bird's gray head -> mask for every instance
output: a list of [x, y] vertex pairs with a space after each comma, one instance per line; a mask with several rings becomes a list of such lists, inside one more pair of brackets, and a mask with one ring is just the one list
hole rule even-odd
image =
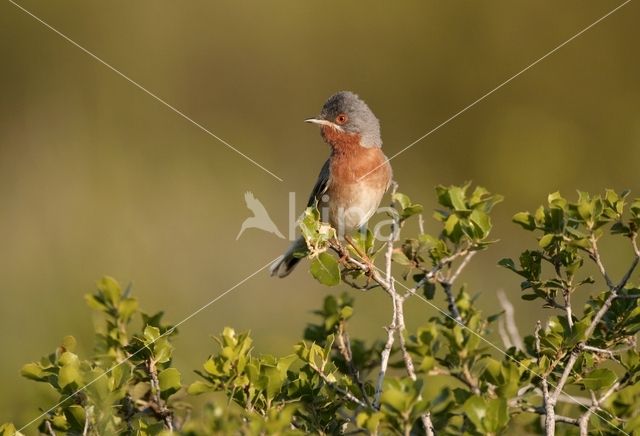
[[319, 116], [304, 121], [331, 127], [338, 131], [350, 134], [359, 134], [361, 145], [367, 147], [382, 147], [382, 142], [380, 132], [380, 123], [366, 103], [355, 94], [349, 91], [341, 91], [330, 97], [325, 103]]

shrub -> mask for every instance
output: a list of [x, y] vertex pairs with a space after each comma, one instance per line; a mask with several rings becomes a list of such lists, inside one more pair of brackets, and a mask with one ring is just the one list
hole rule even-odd
[[[61, 400], [40, 417], [38, 430], [46, 434], [243, 434], [493, 434], [516, 432], [579, 434], [640, 434], [639, 394], [640, 360], [635, 339], [640, 327], [640, 290], [629, 283], [640, 258], [636, 240], [640, 222], [640, 200], [627, 204], [628, 194], [608, 190], [600, 197], [580, 192], [574, 203], [555, 193], [533, 213], [517, 213], [512, 221], [536, 235], [537, 243], [521, 253], [517, 260], [503, 259], [499, 264], [521, 277], [522, 299], [553, 310], [544, 322], [531, 326], [531, 334], [522, 339], [515, 324], [512, 304], [501, 294], [502, 312], [486, 315], [477, 308], [474, 295], [455, 283], [474, 255], [492, 245], [490, 211], [502, 198], [479, 187], [462, 186], [437, 187], [438, 207], [433, 217], [442, 224], [438, 235], [425, 234], [422, 224], [422, 206], [393, 189], [390, 222], [396, 240], [378, 244], [370, 231], [341, 242], [333, 238], [332, 229], [320, 222], [317, 209], [306, 210], [300, 226], [310, 251], [310, 272], [327, 287], [341, 284], [367, 291], [379, 288], [389, 296], [391, 310], [385, 336], [371, 343], [349, 336], [349, 321], [355, 316], [353, 293], [326, 297], [314, 323], [309, 324], [290, 355], [279, 356], [255, 354], [251, 336], [227, 327], [215, 338], [216, 348], [186, 385], [180, 371], [172, 365], [173, 339], [178, 330], [162, 321], [162, 313], [149, 315], [139, 309], [137, 299], [110, 277], [99, 281], [95, 293], [86, 297], [89, 306], [103, 315], [105, 328], [96, 333], [96, 351], [86, 358], [75, 353], [76, 341], [69, 335], [52, 354], [22, 367], [22, 376], [51, 385]], [[631, 262], [619, 279], [612, 278], [598, 246], [601, 238], [625, 238], [630, 245]], [[447, 308], [410, 333], [405, 327], [404, 308], [408, 302], [420, 299], [437, 308], [432, 301], [439, 292], [446, 298]], [[590, 289], [601, 289], [591, 296], [581, 311], [572, 306], [572, 296]], [[419, 219], [419, 235], [399, 238], [407, 221]], [[209, 395], [207, 405], [194, 412], [188, 398], [194, 395]], [[497, 330], [505, 347], [496, 346], [486, 338]], [[16, 434], [15, 426], [3, 424], [1, 434]], [[594, 265], [599, 278], [589, 277], [587, 263]], [[392, 264], [403, 273], [396, 279], [392, 274]], [[140, 329], [131, 328], [134, 317], [142, 322]]]

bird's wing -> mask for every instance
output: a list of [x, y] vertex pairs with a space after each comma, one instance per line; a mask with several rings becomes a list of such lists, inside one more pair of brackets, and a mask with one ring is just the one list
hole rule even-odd
[[330, 160], [328, 159], [324, 164], [321, 170], [316, 183], [312, 191], [307, 204], [307, 208], [313, 206], [322, 196], [327, 190], [329, 186], [330, 180]]

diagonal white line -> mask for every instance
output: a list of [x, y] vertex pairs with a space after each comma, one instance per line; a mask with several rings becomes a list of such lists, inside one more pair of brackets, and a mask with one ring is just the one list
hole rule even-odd
[[627, 0], [615, 8], [562, 43], [557, 46], [547, 53], [530, 64], [477, 99], [454, 114], [414, 141], [393, 155], [385, 162], [376, 167], [364, 175], [359, 178], [361, 180], [371, 173], [414, 146], [416, 144], [429, 136], [477, 104], [527, 71], [569, 43], [583, 34], [632, 1], [633, 0]]
[[12, 0], [7, 0], [12, 4], [64, 39], [90, 56], [135, 86], [185, 119], [206, 133], [249, 161], [281, 182], [284, 180], [266, 168], [244, 153], [239, 150], [223, 139], [212, 132], [202, 125], [191, 118], [175, 107], [141, 85], [96, 55], [53, 27], [43, 20]]
[[[537, 377], [543, 377], [535, 371], [531, 369], [509, 354], [500, 347], [487, 339], [464, 324], [455, 319], [452, 315], [440, 308], [415, 291], [411, 293], [420, 299], [425, 302], [433, 308], [453, 321], [461, 327], [466, 330], [509, 359], [530, 373]], [[623, 434], [629, 436], [631, 436], [605, 417], [596, 411], [592, 413]], [[583, 407], [589, 410], [589, 406], [586, 405], [573, 396], [562, 390], [560, 391], [578, 405]], [[409, 291], [412, 290], [399, 281], [393, 281]], [[548, 381], [547, 383], [554, 388], [558, 387], [553, 383]], [[379, 270], [379, 272], [384, 273], [379, 267], [374, 267]]]
[[186, 322], [228, 294], [249, 280], [272, 264], [278, 258], [275, 258], [254, 272], [220, 294], [180, 321], [146, 346], [141, 348], [127, 357], [122, 361], [112, 366], [102, 374], [95, 378], [42, 413], [17, 430], [14, 435], [22, 431], [48, 414], [69, 399], [80, 393], [100, 379], [113, 371], [114, 369], [128, 361], [140, 352], [147, 348], [161, 338], [170, 334], [178, 327]]

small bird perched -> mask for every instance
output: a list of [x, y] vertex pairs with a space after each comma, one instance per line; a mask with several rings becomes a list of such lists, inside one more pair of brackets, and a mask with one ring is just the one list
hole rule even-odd
[[[379, 121], [364, 101], [351, 91], [341, 91], [330, 97], [325, 103], [319, 116], [304, 121], [319, 125], [323, 139], [331, 148], [330, 156], [323, 166], [308, 201], [307, 207], [317, 205], [318, 210], [326, 213], [326, 219], [341, 237], [365, 225], [377, 209], [391, 182], [392, 170], [388, 160], [381, 150], [382, 144]], [[305, 251], [306, 243], [303, 237], [298, 237], [284, 254], [270, 266], [271, 276], [286, 277], [301, 259], [294, 254]]]

